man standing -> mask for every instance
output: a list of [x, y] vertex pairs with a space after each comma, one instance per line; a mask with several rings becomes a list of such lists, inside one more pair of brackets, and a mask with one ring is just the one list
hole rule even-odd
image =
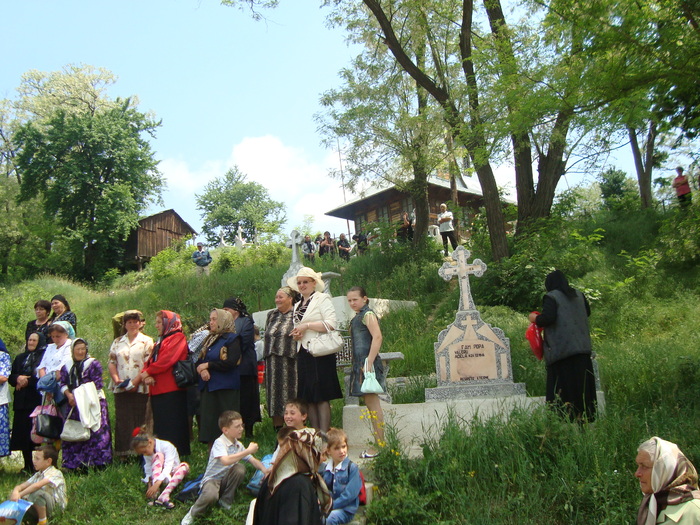
[[192, 258], [193, 262], [196, 264], [197, 270], [197, 275], [201, 275], [204, 274], [209, 275], [210, 270], [209, 266], [212, 261], [212, 258], [209, 253], [204, 247], [204, 244], [201, 242], [197, 242], [197, 250], [193, 253]]
[[676, 169], [677, 175], [673, 180], [672, 187], [675, 189], [680, 206], [684, 208], [691, 204], [692, 198], [691, 190], [687, 176], [683, 175], [683, 168], [679, 165]]
[[445, 203], [440, 204], [440, 213], [437, 218], [440, 233], [442, 237], [445, 257], [448, 257], [448, 240], [449, 238], [453, 251], [457, 246], [453, 224], [453, 216], [452, 212], [448, 211]]

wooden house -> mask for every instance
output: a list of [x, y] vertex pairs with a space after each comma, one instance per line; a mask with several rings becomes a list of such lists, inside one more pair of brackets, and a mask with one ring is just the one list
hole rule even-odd
[[[377, 222], [397, 223], [401, 222], [401, 214], [406, 211], [412, 214], [415, 207], [410, 194], [400, 190], [394, 185], [385, 186], [372, 188], [364, 192], [358, 197], [326, 213], [327, 215], [353, 221], [355, 228], [355, 232], [366, 231], [365, 224]], [[437, 216], [440, 212], [440, 204], [451, 200], [449, 174], [439, 172], [428, 178], [429, 225], [437, 225]], [[460, 206], [467, 216], [474, 215], [479, 208], [484, 205], [481, 188], [476, 177], [458, 177], [457, 182]], [[457, 215], [456, 210], [451, 207], [451, 211]]]
[[198, 233], [172, 209], [169, 209], [153, 215], [140, 219], [138, 228], [132, 231], [126, 242], [126, 265], [136, 265], [141, 271], [143, 263], [147, 262], [154, 256], [166, 248], [170, 247], [173, 242], [188, 236], [193, 236]]

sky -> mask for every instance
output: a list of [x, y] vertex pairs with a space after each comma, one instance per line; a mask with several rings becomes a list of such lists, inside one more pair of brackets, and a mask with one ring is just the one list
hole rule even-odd
[[4, 49], [0, 74], [0, 98], [14, 98], [23, 73], [29, 70], [56, 71], [70, 63], [82, 63], [110, 69], [119, 79], [109, 92], [112, 97], [138, 95], [141, 110], [151, 110], [163, 123], [151, 143], [168, 186], [163, 195], [164, 206], [154, 206], [149, 212], [173, 208], [199, 232], [202, 219], [194, 197], [209, 182], [235, 164], [251, 180], [264, 184], [273, 199], [285, 203], [287, 213], [286, 233], [303, 224], [305, 214], [314, 215], [314, 228], [339, 234], [347, 229], [345, 221], [323, 215], [344, 203], [341, 181], [327, 177], [329, 169], [338, 169], [339, 153], [322, 147], [313, 114], [320, 112], [319, 95], [339, 84], [338, 70], [348, 65], [354, 53], [345, 43], [343, 30], [326, 28], [327, 10], [320, 9], [318, 0], [283, 1], [280, 8], [265, 12], [266, 21], [254, 21], [249, 12], [222, 6], [217, 1], [197, 0], [96, 1], [74, 0], [50, 1], [26, 0], [2, 3], [1, 18], [17, 22], [4, 24]]
[[[167, 183], [162, 205], [148, 209], [149, 214], [173, 207], [196, 231], [201, 231], [202, 220], [194, 198], [208, 183], [235, 165], [252, 180], [264, 185], [273, 199], [285, 203], [287, 218], [285, 234], [304, 223], [305, 215], [313, 215], [313, 230], [329, 230], [335, 235], [347, 230], [346, 221], [324, 215], [345, 202], [341, 182], [328, 176], [329, 170], [339, 169], [339, 152], [322, 147], [313, 114], [320, 112], [319, 94], [340, 84], [338, 71], [349, 64], [355, 53], [346, 43], [343, 29], [326, 27], [327, 9], [321, 9], [319, 0], [284, 0], [278, 9], [265, 11], [264, 21], [255, 21], [248, 11], [222, 6], [215, 0], [61, 0], [23, 0], [2, 3], [0, 14], [5, 21], [3, 33], [4, 50], [0, 70], [0, 98], [14, 98], [23, 73], [29, 70], [57, 71], [68, 64], [81, 63], [108, 69], [119, 78], [109, 91], [112, 97], [138, 96], [141, 110], [153, 112], [163, 123], [151, 143]], [[508, 190], [513, 188], [513, 166], [502, 166], [496, 170], [497, 182]], [[565, 178], [560, 184], [560, 190], [581, 181]]]

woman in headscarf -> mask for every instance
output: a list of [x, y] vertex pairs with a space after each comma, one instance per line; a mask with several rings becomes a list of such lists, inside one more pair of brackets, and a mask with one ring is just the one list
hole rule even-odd
[[178, 361], [188, 359], [188, 347], [186, 338], [182, 330], [182, 325], [178, 314], [171, 311], [162, 310], [157, 313], [155, 324], [159, 337], [152, 352], [140, 374], [141, 380], [148, 386], [153, 417], [153, 433], [159, 438], [170, 442], [175, 445], [180, 456], [190, 455], [189, 429], [187, 413], [187, 402], [186, 389], [178, 387], [173, 376], [173, 368]]
[[297, 350], [296, 345], [291, 335], [294, 326], [293, 321], [293, 306], [299, 294], [288, 286], [278, 289], [275, 298], [276, 309], [270, 311], [267, 316], [264, 337], [265, 383], [268, 413], [272, 418], [274, 429], [282, 427], [284, 423], [283, 419], [286, 403], [297, 397], [297, 383], [298, 379], [296, 354]]
[[24, 470], [28, 472], [34, 472], [32, 457], [32, 452], [36, 444], [30, 439], [32, 420], [30, 415], [35, 408], [41, 404], [41, 395], [37, 389], [37, 370], [47, 346], [46, 338], [41, 332], [36, 332], [29, 335], [23, 352], [16, 356], [13, 362], [11, 371], [8, 381], [15, 390], [13, 402], [13, 409], [14, 413], [10, 446], [10, 450], [19, 450], [23, 453], [24, 465]]
[[638, 467], [634, 475], [639, 481], [641, 491], [644, 495], [637, 516], [637, 525], [653, 525], [657, 524], [676, 525], [691, 525], [700, 523], [700, 490], [698, 490], [698, 477], [696, 469], [675, 444], [654, 436], [639, 446], [636, 461]]
[[131, 445], [133, 430], [137, 427], [142, 427], [146, 422], [146, 413], [148, 398], [148, 389], [141, 381], [140, 373], [153, 349], [154, 343], [152, 338], [142, 333], [144, 317], [139, 310], [128, 310], [114, 317], [119, 319], [119, 324], [122, 334], [114, 339], [109, 352], [108, 368], [111, 379], [109, 387], [114, 394], [115, 416], [115, 454], [122, 457], [134, 454]]
[[199, 438], [200, 442], [211, 444], [222, 434], [217, 421], [221, 413], [227, 410], [239, 411], [240, 397], [240, 385], [239, 364], [241, 357], [241, 342], [235, 330], [233, 315], [222, 309], [215, 309], [210, 313], [209, 334], [204, 341], [197, 362], [197, 371], [199, 375], [199, 389], [201, 393], [200, 408], [200, 423]]
[[10, 398], [8, 381], [11, 371], [11, 360], [4, 342], [0, 338], [0, 457], [8, 456], [10, 453], [10, 435], [9, 406]]
[[302, 298], [294, 307], [294, 327], [291, 334], [297, 344], [298, 396], [309, 404], [309, 417], [312, 427], [326, 432], [330, 427], [331, 417], [330, 400], [343, 397], [337, 374], [336, 353], [315, 358], [308, 350], [309, 342], [326, 332], [337, 327], [335, 310], [329, 295], [323, 293], [325, 285], [320, 274], [307, 267], [302, 267], [296, 276], [288, 279], [288, 285], [301, 294]]
[[49, 320], [52, 324], [61, 321], [66, 321], [71, 324], [74, 330], [77, 331], [77, 319], [75, 313], [71, 311], [69, 303], [63, 295], [58, 294], [52, 297], [50, 304], [53, 312]]
[[255, 423], [261, 421], [260, 402], [257, 368], [257, 358], [255, 350], [254, 329], [254, 322], [242, 300], [237, 297], [231, 297], [224, 301], [223, 309], [229, 312], [233, 317], [235, 324], [235, 329], [241, 340], [241, 362], [239, 367], [240, 379], [240, 413], [243, 419], [245, 428], [245, 437], [250, 440], [253, 436], [253, 428]]
[[530, 322], [544, 328], [544, 358], [547, 370], [546, 391], [546, 400], [563, 411], [571, 420], [592, 422], [595, 418], [596, 405], [595, 379], [591, 357], [592, 347], [588, 322], [590, 307], [584, 295], [570, 286], [564, 274], [558, 269], [547, 275], [545, 282], [546, 293], [543, 299], [542, 313], [538, 315], [533, 312], [529, 317]]
[[255, 507], [253, 521], [254, 525], [319, 525], [323, 523], [323, 516], [327, 516], [332, 507], [332, 499], [326, 485], [318, 471], [321, 461], [321, 456], [325, 447], [322, 433], [304, 430], [292, 432], [280, 446], [279, 453], [272, 469], [262, 482]]
[[[97, 359], [90, 357], [87, 342], [80, 337], [72, 341], [71, 350], [71, 359], [62, 367], [59, 383], [62, 391], [68, 401], [69, 419], [79, 420], [90, 429], [90, 438], [85, 441], [62, 441], [62, 467], [66, 469], [77, 469], [81, 471], [90, 467], [104, 467], [112, 462], [111, 434], [106, 400], [103, 389], [102, 366]], [[91, 409], [99, 404], [99, 416]], [[93, 383], [94, 389], [80, 387]]]

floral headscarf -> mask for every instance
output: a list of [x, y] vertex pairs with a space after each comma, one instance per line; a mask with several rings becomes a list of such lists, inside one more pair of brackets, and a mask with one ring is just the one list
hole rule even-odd
[[69, 339], [74, 339], [76, 334], [75, 335], [75, 330], [71, 324], [69, 322], [65, 321], [58, 321], [54, 323], [53, 324], [53, 325], [57, 325], [63, 327], [66, 332], [68, 336]]
[[[82, 382], [82, 378], [84, 366], [90, 357], [89, 352], [89, 346], [86, 340], [81, 338], [77, 338], [71, 342], [71, 355], [72, 365], [69, 371], [69, 381], [68, 386], [71, 391], [78, 387]], [[75, 346], [80, 343], [83, 343], [86, 348], [86, 356], [80, 361], [75, 360], [74, 352]]]
[[245, 303], [238, 297], [230, 297], [224, 301], [223, 308], [229, 308], [234, 310], [238, 312], [241, 317], [249, 317], [250, 315], [247, 310]]
[[640, 506], [637, 519], [637, 525], [655, 525], [658, 513], [670, 505], [676, 505], [694, 499], [700, 499], [700, 492], [698, 488], [698, 477], [696, 469], [675, 444], [654, 436], [653, 438], [640, 446], [639, 451], [649, 452], [655, 443], [655, 451], [650, 455], [653, 462], [651, 477], [651, 486], [653, 493], [645, 495]]
[[314, 485], [320, 504], [321, 510], [325, 515], [329, 514], [332, 508], [332, 499], [323, 478], [317, 473], [321, 462], [321, 454], [324, 448], [324, 436], [319, 432], [307, 430], [299, 430], [291, 433], [282, 443], [280, 453], [269, 474], [268, 488], [271, 495], [287, 479], [296, 474], [300, 473], [308, 476]]
[[165, 310], [161, 310], [157, 315], [162, 317], [163, 325], [163, 329], [162, 334], [160, 338], [162, 339], [174, 333], [182, 331], [182, 326], [180, 318], [178, 314], [174, 312]]

